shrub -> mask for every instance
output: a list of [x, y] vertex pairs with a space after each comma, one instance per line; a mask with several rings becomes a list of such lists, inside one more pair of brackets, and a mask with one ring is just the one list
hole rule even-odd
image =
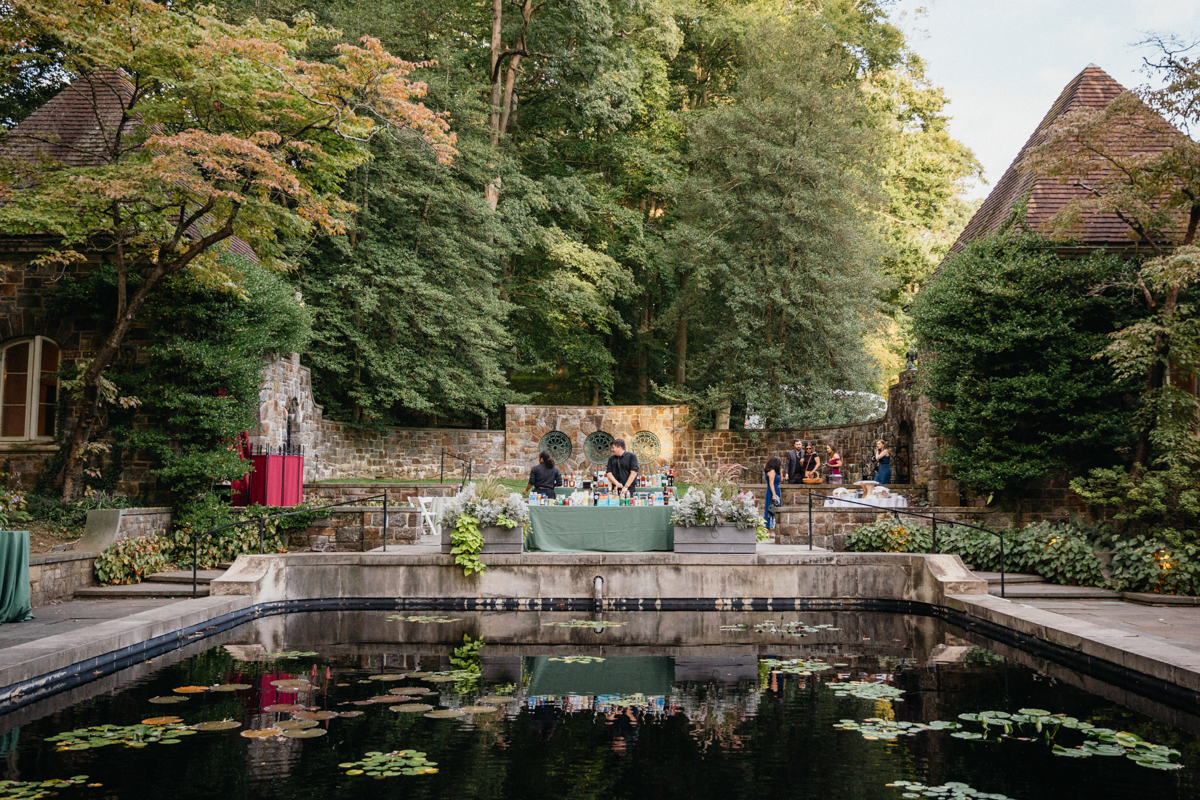
[[290, 530], [306, 527], [325, 512], [310, 510], [307, 504], [289, 508], [250, 506], [244, 508], [232, 507], [216, 495], [208, 494], [180, 509], [171, 532], [166, 535], [169, 557], [177, 564], [190, 566], [193, 558], [192, 532], [202, 534], [213, 529], [240, 522], [246, 523], [200, 537], [197, 542], [197, 568], [211, 569], [223, 562], [232, 561], [241, 555], [260, 553], [260, 542], [256, 518], [283, 512], [305, 511], [294, 516], [276, 520], [267, 520], [264, 525], [263, 552], [287, 552], [287, 535]]
[[846, 545], [848, 550], [856, 552], [876, 552], [899, 553], [931, 552], [931, 537], [929, 529], [921, 525], [887, 518], [882, 518], [873, 523], [856, 526], [847, 536]]
[[100, 555], [95, 561], [95, 571], [98, 581], [103, 585], [124, 585], [142, 582], [148, 575], [168, 569], [171, 565], [167, 555], [168, 542], [163, 536], [153, 535], [123, 539], [116, 542]]
[[88, 490], [81, 498], [66, 503], [57, 497], [45, 495], [28, 495], [28, 510], [31, 517], [53, 531], [79, 531], [85, 526], [88, 511], [98, 509], [125, 508], [136, 507], [138, 502], [122, 495], [117, 495], [95, 490]]
[[1143, 536], [1118, 541], [1113, 547], [1113, 557], [1110, 566], [1111, 579], [1115, 589], [1123, 591], [1184, 595], [1200, 595], [1200, 550], [1195, 545], [1179, 543], [1172, 545]]

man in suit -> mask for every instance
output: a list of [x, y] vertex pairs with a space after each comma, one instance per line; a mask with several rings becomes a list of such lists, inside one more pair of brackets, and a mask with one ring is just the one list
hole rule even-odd
[[783, 479], [790, 484], [801, 484], [805, 474], [804, 467], [804, 443], [800, 440], [795, 440], [793, 450], [787, 453]]

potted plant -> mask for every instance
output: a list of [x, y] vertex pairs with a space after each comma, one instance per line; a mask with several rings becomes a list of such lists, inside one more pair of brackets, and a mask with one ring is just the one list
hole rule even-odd
[[731, 479], [735, 471], [741, 468], [737, 465], [729, 465], [713, 470], [701, 469], [699, 478], [673, 506], [672, 521], [674, 528], [674, 551], [682, 553], [754, 553], [763, 516], [752, 492], [740, 492]]
[[523, 551], [524, 532], [528, 519], [528, 510], [520, 494], [509, 490], [497, 480], [490, 479], [471, 483], [445, 506], [439, 521], [442, 527], [441, 552], [455, 555], [455, 562], [462, 566], [466, 575], [484, 570], [484, 564], [478, 560], [478, 554], [501, 553], [519, 553]]

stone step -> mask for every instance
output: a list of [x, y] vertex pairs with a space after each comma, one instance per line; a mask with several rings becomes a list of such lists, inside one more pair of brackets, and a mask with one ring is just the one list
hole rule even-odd
[[[1037, 574], [1005, 573], [1005, 585], [1043, 584], [1047, 582], [1045, 578]], [[976, 576], [987, 581], [990, 586], [998, 586], [1000, 583], [1000, 573], [987, 571], [975, 571]]]
[[[190, 586], [192, 582], [192, 570], [176, 570], [151, 574], [147, 579], [148, 582], [179, 584], [186, 584]], [[214, 570], [198, 570], [196, 574], [197, 584], [208, 584], [214, 579], [224, 574], [225, 570], [221, 569]]]
[[[89, 587], [77, 589], [74, 594], [75, 598], [92, 599], [168, 598], [188, 598], [192, 596], [192, 585], [168, 583], [144, 582], [143, 583], [120, 586]], [[211, 593], [208, 585], [198, 585], [196, 589], [196, 597], [207, 597]]]
[[[1035, 584], [1006, 586], [1005, 599], [1061, 599], [1118, 600], [1122, 599], [1120, 593], [1111, 590], [1093, 587], [1062, 586], [1051, 584]], [[1000, 596], [1000, 588], [998, 584], [989, 586], [989, 595]]]

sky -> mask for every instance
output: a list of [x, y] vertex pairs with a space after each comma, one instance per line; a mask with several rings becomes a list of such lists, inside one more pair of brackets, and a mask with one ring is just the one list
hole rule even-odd
[[1151, 33], [1172, 33], [1192, 41], [1200, 37], [1200, 0], [895, 0], [892, 17], [904, 29], [911, 47], [925, 59], [931, 84], [944, 88], [950, 101], [951, 134], [972, 149], [983, 164], [988, 185], [977, 184], [967, 197], [983, 197], [1002, 175], [1066, 84], [1092, 62], [1127, 88], [1136, 88], [1149, 80], [1141, 71], [1143, 57], [1153, 51], [1134, 46]]

